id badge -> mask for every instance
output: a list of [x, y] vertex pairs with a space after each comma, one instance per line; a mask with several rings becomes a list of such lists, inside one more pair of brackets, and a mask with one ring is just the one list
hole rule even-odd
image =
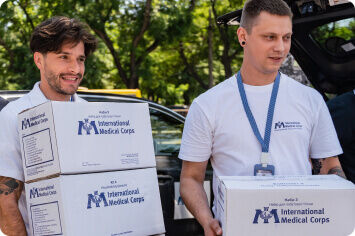
[[273, 176], [275, 172], [275, 167], [272, 165], [268, 165], [265, 167], [262, 166], [262, 164], [256, 164], [254, 167], [254, 176]]

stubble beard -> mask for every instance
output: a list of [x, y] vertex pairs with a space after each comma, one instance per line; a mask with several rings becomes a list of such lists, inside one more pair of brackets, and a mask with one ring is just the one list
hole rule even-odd
[[78, 76], [80, 81], [79, 82], [77, 86], [70, 86], [74, 89], [69, 90], [71, 91], [66, 90], [61, 87], [60, 83], [61, 77], [65, 74], [59, 74], [57, 75], [51, 72], [49, 72], [48, 75], [45, 76], [48, 83], [51, 88], [58, 93], [64, 95], [71, 95], [75, 94], [82, 79], [82, 75], [80, 73], [76, 75]]

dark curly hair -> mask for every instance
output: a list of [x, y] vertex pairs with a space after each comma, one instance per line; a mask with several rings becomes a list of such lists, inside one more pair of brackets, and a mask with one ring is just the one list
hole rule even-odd
[[83, 42], [85, 50], [85, 56], [89, 55], [95, 51], [97, 46], [97, 40], [94, 35], [90, 34], [87, 25], [83, 23], [76, 19], [71, 19], [67, 17], [61, 16], [56, 16], [46, 20], [37, 26], [31, 36], [30, 45], [31, 53], [38, 52], [45, 54], [48, 52], [57, 52], [60, 50], [64, 43], [70, 43], [74, 45], [78, 44], [79, 42]]

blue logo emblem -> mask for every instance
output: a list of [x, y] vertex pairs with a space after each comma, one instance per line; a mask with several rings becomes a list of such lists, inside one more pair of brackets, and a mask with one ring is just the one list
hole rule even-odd
[[84, 123], [83, 121], [79, 121], [78, 135], [82, 135], [82, 131], [83, 129], [85, 130], [87, 135], [90, 135], [92, 130], [93, 130], [95, 134], [99, 134], [98, 130], [97, 129], [95, 121], [90, 121], [89, 123], [89, 119], [84, 119]]
[[22, 120], [22, 130], [27, 129], [29, 127], [31, 127], [30, 120], [25, 118]]
[[256, 213], [253, 222], [253, 224], [257, 224], [258, 223], [258, 219], [260, 218], [265, 221], [263, 222], [265, 223], [269, 223], [269, 220], [272, 218], [274, 218], [274, 223], [280, 223], [279, 218], [277, 213], [277, 209], [272, 209], [269, 213], [269, 207], [264, 207], [264, 211], [263, 211], [260, 209], [256, 209]]
[[32, 188], [30, 191], [30, 199], [34, 198], [39, 197], [39, 193], [37, 188]]
[[285, 128], [285, 126], [284, 122], [280, 122], [280, 121], [276, 123], [275, 124], [275, 129], [280, 129]]
[[97, 206], [95, 207], [100, 207], [100, 204], [103, 203], [105, 208], [108, 205], [104, 192], [101, 192], [99, 195], [98, 191], [94, 191], [94, 194], [88, 194], [88, 200], [87, 209], [91, 209], [92, 207], [92, 203], [93, 203]]

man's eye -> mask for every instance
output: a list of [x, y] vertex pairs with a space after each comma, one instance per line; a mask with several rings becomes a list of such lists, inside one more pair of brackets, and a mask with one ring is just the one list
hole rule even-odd
[[85, 62], [85, 58], [80, 58], [79, 61], [81, 62]]
[[59, 57], [62, 59], [67, 59], [67, 56], [63, 56], [65, 55]]
[[291, 39], [291, 36], [286, 36], [285, 35], [284, 40], [288, 40], [287, 41]]
[[273, 40], [275, 37], [271, 35], [267, 35], [264, 37], [268, 40]]

